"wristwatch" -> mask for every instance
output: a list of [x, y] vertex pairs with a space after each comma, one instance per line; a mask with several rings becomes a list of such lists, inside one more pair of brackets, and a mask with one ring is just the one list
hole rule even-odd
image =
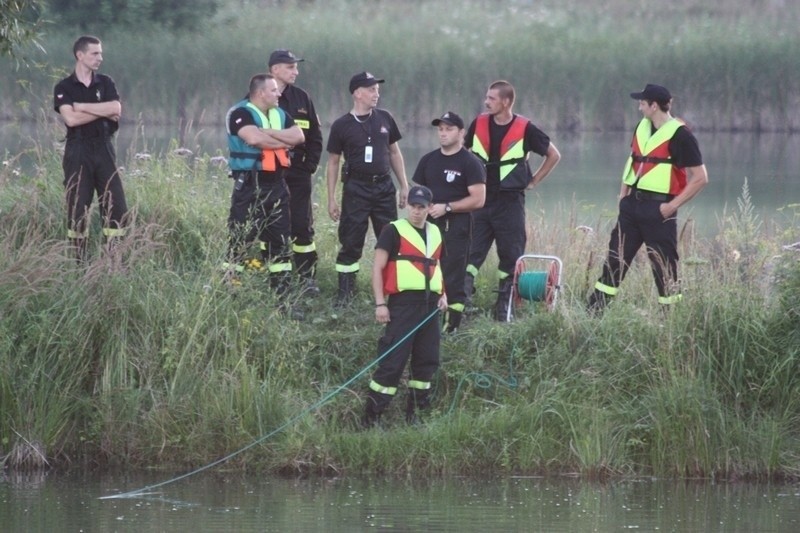
[[445, 213], [450, 213], [452, 212], [452, 208], [449, 202], [445, 204]]

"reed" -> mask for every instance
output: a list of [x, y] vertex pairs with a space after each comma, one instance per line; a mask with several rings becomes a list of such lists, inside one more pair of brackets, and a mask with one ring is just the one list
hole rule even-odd
[[[218, 268], [226, 246], [225, 220], [231, 187], [209, 155], [169, 153], [126, 161], [126, 191], [133, 207], [130, 233], [112, 256], [94, 241], [89, 266], [80, 267], [71, 260], [63, 240], [65, 230], [57, 155], [44, 149], [34, 171], [17, 175], [8, 167], [0, 173], [0, 408], [0, 456], [7, 468], [19, 470], [78, 464], [181, 469], [202, 465], [250, 444], [296, 417], [286, 429], [232, 460], [229, 468], [296, 474], [376, 472], [419, 476], [476, 473], [576, 473], [589, 477], [648, 474], [661, 476], [730, 478], [798, 476], [798, 440], [800, 267], [795, 251], [779, 249], [777, 238], [797, 241], [797, 208], [785, 208], [792, 221], [780, 235], [771, 235], [754, 214], [746, 184], [737, 210], [720, 215], [720, 232], [711, 241], [695, 237], [688, 222], [681, 233], [685, 302], [666, 315], [657, 307], [647, 262], [638, 259], [617, 302], [599, 319], [583, 312], [586, 293], [599, 271], [611, 218], [600, 220], [594, 232], [575, 229], [576, 206], [564, 203], [530, 213], [529, 239], [535, 249], [564, 259], [564, 289], [557, 311], [549, 314], [530, 302], [519, 310], [516, 322], [501, 325], [482, 315], [471, 317], [461, 333], [444, 339], [434, 408], [421, 428], [402, 423], [403, 394], [390, 407], [385, 431], [358, 430], [369, 371], [322, 406], [317, 403], [373, 362], [380, 327], [373, 323], [366, 259], [359, 281], [359, 297], [351, 311], [332, 311], [336, 275], [330, 267], [337, 248], [334, 225], [318, 216], [321, 298], [298, 302], [307, 313], [304, 322], [291, 320], [280, 310], [262, 273], [250, 271], [237, 291], [223, 285]], [[478, 278], [478, 305], [490, 309], [494, 287], [493, 258]], [[90, 235], [100, 238], [96, 215]]]
[[[338, 0], [323, 2], [289, 2], [229, 3], [197, 33], [179, 34], [138, 27], [134, 33], [116, 29], [104, 35], [106, 62], [102, 69], [116, 79], [122, 96], [126, 120], [154, 124], [175, 124], [182, 133], [188, 127], [222, 123], [225, 111], [245, 92], [249, 76], [265, 69], [269, 50], [280, 47], [292, 48], [305, 58], [298, 83], [311, 92], [324, 124], [328, 124], [351, 107], [346, 83], [353, 73], [368, 70], [387, 79], [381, 104], [394, 112], [405, 128], [423, 126], [447, 108], [469, 116], [480, 111], [487, 84], [498, 78], [508, 79], [519, 89], [517, 111], [532, 117], [549, 131], [630, 130], [637, 118], [626, 94], [648, 81], [661, 82], [676, 93], [676, 105], [695, 128], [714, 130], [798, 131], [798, 119], [785, 111], [798, 103], [800, 40], [795, 30], [800, 16], [795, 10], [781, 8], [781, 2], [761, 3], [741, 1], [710, 4], [697, 1], [672, 2], [670, 6], [632, 5], [624, 0], [597, 3], [581, 0], [506, 3], [503, 10], [484, 0], [471, 0], [454, 9], [445, 0], [360, 2]], [[11, 60], [0, 61], [0, 100], [5, 118], [28, 119], [40, 109], [51, 109], [53, 84], [72, 67], [71, 45], [79, 29], [58, 27], [41, 39], [48, 53], [30, 51], [35, 68], [16, 71]], [[265, 18], [278, 21], [265, 36], [262, 26]]]

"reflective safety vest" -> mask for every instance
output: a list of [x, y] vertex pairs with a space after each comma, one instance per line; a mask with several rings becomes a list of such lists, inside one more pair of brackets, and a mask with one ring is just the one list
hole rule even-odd
[[626, 185], [646, 191], [674, 195], [680, 194], [686, 186], [686, 170], [673, 166], [671, 156], [669, 152], [669, 143], [679, 128], [684, 125], [684, 121], [674, 118], [669, 120], [653, 133], [652, 123], [649, 119], [643, 118], [638, 125], [631, 144], [632, 152], [626, 162], [623, 174], [623, 181]]
[[439, 228], [435, 225], [426, 221], [425, 225], [426, 239], [423, 239], [417, 229], [407, 219], [403, 219], [390, 222], [398, 231], [400, 239], [400, 244], [396, 255], [390, 257], [383, 270], [384, 294], [395, 294], [407, 290], [428, 291], [441, 294], [443, 290], [443, 276], [439, 262], [442, 246], [442, 238]]
[[[275, 171], [279, 167], [289, 168], [290, 164], [288, 150], [284, 148], [276, 149], [261, 149], [249, 145], [240, 137], [228, 131], [228, 140], [230, 155], [229, 164], [232, 171], [247, 171], [252, 170]], [[285, 129], [286, 115], [281, 108], [271, 108], [266, 115], [249, 100], [245, 99], [238, 103], [229, 111], [228, 115], [238, 108], [244, 107], [250, 112], [257, 127], [273, 129]]]
[[506, 190], [520, 190], [525, 189], [532, 179], [526, 163], [527, 155], [523, 148], [526, 128], [529, 120], [524, 117], [515, 115], [509, 128], [501, 142], [499, 161], [489, 162], [490, 142], [490, 115], [484, 113], [477, 117], [472, 146], [472, 151], [483, 161], [486, 166], [499, 166], [500, 188]]

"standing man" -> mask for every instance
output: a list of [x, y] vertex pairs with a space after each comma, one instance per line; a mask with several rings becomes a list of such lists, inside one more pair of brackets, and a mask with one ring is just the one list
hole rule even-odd
[[431, 124], [437, 127], [440, 148], [421, 157], [412, 179], [415, 183], [428, 187], [433, 193], [433, 202], [429, 208], [429, 217], [443, 234], [444, 248], [441, 260], [448, 305], [443, 327], [445, 333], [453, 333], [459, 327], [464, 310], [466, 297], [464, 285], [472, 236], [473, 222], [471, 212], [484, 206], [486, 191], [486, 178], [484, 166], [478, 158], [463, 147], [465, 125], [461, 117], [452, 112], [446, 112], [439, 118], [433, 120]]
[[[487, 112], [478, 116], [469, 127], [464, 143], [483, 161], [486, 167], [487, 182], [486, 201], [483, 207], [475, 212], [475, 226], [465, 286], [469, 306], [474, 289], [474, 280], [487, 255], [494, 240], [499, 260], [498, 269], [499, 286], [495, 312], [496, 321], [506, 321], [514, 268], [519, 257], [524, 254], [526, 245], [525, 190], [533, 188], [547, 176], [560, 160], [560, 153], [547, 136], [527, 118], [513, 113], [515, 89], [508, 81], [494, 81], [489, 87], [484, 102]], [[528, 161], [530, 151], [544, 157], [536, 172], [531, 172]]]
[[[336, 302], [337, 307], [345, 307], [353, 298], [357, 273], [370, 220], [377, 238], [385, 225], [397, 218], [397, 207], [405, 207], [408, 186], [402, 154], [398, 145], [401, 135], [394, 119], [388, 111], [377, 108], [379, 97], [379, 87], [385, 80], [377, 78], [368, 72], [361, 72], [351, 78], [349, 88], [353, 101], [352, 109], [333, 123], [327, 145], [328, 156], [327, 169], [328, 211], [332, 220], [339, 222], [338, 234], [341, 247], [336, 260], [339, 285]], [[336, 187], [342, 156], [344, 156], [341, 172], [343, 183], [341, 212], [336, 201]], [[400, 187], [399, 199], [389, 171], [394, 172]]]
[[672, 117], [670, 113], [672, 98], [670, 92], [664, 87], [648, 83], [643, 91], [629, 94], [633, 99], [638, 100], [638, 108], [643, 116], [633, 136], [630, 155], [625, 165], [620, 192], [618, 221], [611, 235], [607, 258], [600, 278], [596, 283], [588, 304], [590, 312], [600, 312], [618, 292], [618, 288], [642, 244], [646, 247], [659, 296], [659, 303], [666, 306], [676, 303], [682, 296], [678, 285], [677, 210], [707, 185], [708, 177], [697, 140], [682, 120]]
[[305, 137], [305, 142], [294, 147], [290, 152], [291, 165], [285, 177], [290, 193], [291, 232], [294, 269], [301, 279], [306, 293], [312, 295], [319, 294], [319, 289], [315, 281], [317, 254], [314, 238], [312, 203], [312, 178], [318, 167], [322, 150], [322, 137], [319, 119], [313, 103], [306, 91], [294, 85], [298, 72], [298, 63], [304, 60], [295, 56], [290, 50], [279, 49], [272, 52], [269, 59], [269, 71], [274, 76], [281, 94], [278, 105], [292, 117], [296, 125], [302, 129]]
[[74, 73], [57, 83], [54, 89], [54, 108], [61, 116], [67, 127], [66, 145], [62, 164], [65, 178], [68, 229], [67, 233], [79, 264], [87, 259], [87, 236], [89, 211], [95, 192], [98, 198], [104, 236], [109, 250], [117, 238], [124, 237], [127, 208], [122, 182], [116, 164], [112, 136], [117, 131], [121, 114], [120, 98], [113, 79], [97, 72], [103, 60], [101, 41], [97, 37], [85, 35], [78, 38], [73, 45], [73, 54], [76, 59]]
[[[377, 322], [387, 325], [378, 343], [379, 355], [384, 354], [401, 338], [437, 309], [444, 311], [447, 307], [447, 298], [443, 290], [443, 278], [439, 261], [442, 245], [442, 237], [436, 225], [426, 221], [433, 195], [427, 187], [413, 186], [408, 195], [408, 217], [386, 225], [381, 232], [376, 247], [372, 273], [372, 287], [375, 300], [375, 315]], [[366, 428], [378, 424], [382, 414], [395, 395], [407, 361], [411, 358], [406, 415], [408, 423], [416, 422], [416, 410], [429, 407], [431, 381], [439, 365], [440, 330], [436, 321], [430, 320], [423, 324], [407, 339], [382, 359], [371, 380], [362, 423]]]
[[230, 155], [229, 161], [234, 181], [228, 224], [230, 232], [228, 261], [224, 266], [229, 273], [240, 272], [244, 269], [243, 261], [248, 247], [257, 237], [259, 241], [262, 256], [270, 274], [270, 286], [282, 295], [288, 289], [292, 269], [290, 239], [289, 193], [284, 177], [290, 163], [288, 150], [304, 142], [304, 134], [290, 116], [278, 107], [280, 92], [276, 81], [271, 74], [257, 74], [251, 78], [248, 97], [235, 105], [228, 111], [226, 120]]

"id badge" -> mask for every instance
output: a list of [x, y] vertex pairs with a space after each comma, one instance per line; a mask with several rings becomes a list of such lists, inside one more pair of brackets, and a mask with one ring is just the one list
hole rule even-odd
[[369, 163], [373, 162], [373, 147], [369, 145], [365, 147], [364, 158], [364, 162]]

